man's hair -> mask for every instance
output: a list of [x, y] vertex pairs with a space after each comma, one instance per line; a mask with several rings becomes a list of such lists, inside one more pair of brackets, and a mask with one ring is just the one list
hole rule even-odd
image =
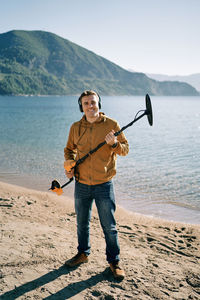
[[86, 90], [80, 95], [79, 100], [80, 98], [80, 102], [81, 100], [84, 96], [95, 95], [99, 98], [99, 96], [95, 91], [91, 90]]
[[78, 100], [79, 108], [81, 112], [83, 112], [82, 103], [81, 101], [84, 96], [94, 95], [98, 97], [99, 103], [99, 108], [101, 108], [101, 99], [99, 95], [93, 90], [85, 90], [80, 96]]

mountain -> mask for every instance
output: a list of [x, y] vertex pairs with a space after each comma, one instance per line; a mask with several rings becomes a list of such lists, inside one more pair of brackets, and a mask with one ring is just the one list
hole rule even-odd
[[96, 89], [99, 93], [109, 95], [143, 95], [147, 93], [154, 95], [198, 95], [196, 89], [186, 83], [176, 82], [161, 82], [151, 79], [142, 73], [133, 73], [126, 70], [100, 56], [90, 51], [52, 33], [41, 31], [31, 31], [16, 30], [0, 34], [0, 95], [25, 95], [36, 94], [45, 95], [54, 95], [79, 94], [86, 89]]
[[170, 75], [159, 74], [155, 74], [147, 73], [146, 75], [151, 78], [160, 81], [176, 81], [185, 82], [191, 85], [199, 91], [200, 91], [200, 73], [199, 73], [188, 75], [183, 76], [179, 75], [170, 76]]

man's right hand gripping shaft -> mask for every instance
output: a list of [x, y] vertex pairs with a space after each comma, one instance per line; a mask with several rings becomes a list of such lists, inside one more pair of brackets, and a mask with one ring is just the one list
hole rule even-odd
[[69, 177], [69, 179], [72, 178], [74, 175], [74, 169], [73, 167], [75, 166], [76, 162], [72, 160], [68, 160], [64, 162], [65, 173], [68, 179]]

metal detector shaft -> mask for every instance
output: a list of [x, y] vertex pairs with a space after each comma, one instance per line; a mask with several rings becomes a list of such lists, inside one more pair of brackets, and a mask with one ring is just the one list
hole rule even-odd
[[133, 123], [134, 123], [140, 119], [145, 115], [146, 115], [146, 111], [138, 117], [136, 118], [131, 122], [123, 127], [117, 132], [114, 133], [115, 136], [117, 136], [123, 131], [127, 128], [133, 125]]
[[61, 190], [63, 188], [73, 181], [73, 177], [69, 179], [69, 181], [61, 186]]

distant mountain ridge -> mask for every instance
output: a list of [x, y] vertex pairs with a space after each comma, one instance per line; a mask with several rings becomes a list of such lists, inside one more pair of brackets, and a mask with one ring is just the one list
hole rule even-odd
[[153, 79], [160, 81], [176, 81], [185, 82], [191, 85], [199, 91], [200, 91], [200, 73], [197, 73], [183, 76], [179, 75], [172, 75], [156, 74], [146, 73], [147, 76]]
[[79, 94], [86, 89], [95, 89], [100, 93], [106, 95], [143, 95], [147, 93], [151, 95], [198, 95], [196, 89], [186, 83], [174, 82], [161, 82], [151, 79], [142, 73], [133, 73], [126, 70], [100, 56], [90, 51], [52, 33], [41, 31], [32, 31], [14, 30], [6, 33], [0, 34], [0, 95], [68, 95]]

